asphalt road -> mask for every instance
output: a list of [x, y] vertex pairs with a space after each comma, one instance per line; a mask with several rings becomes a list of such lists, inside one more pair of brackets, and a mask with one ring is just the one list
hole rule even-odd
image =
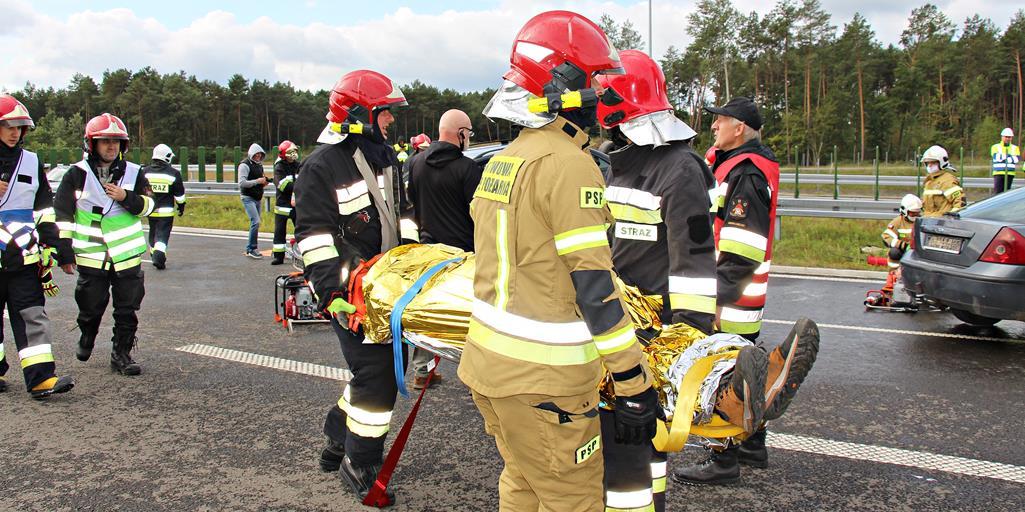
[[[16, 369], [8, 375], [12, 388], [0, 398], [0, 510], [361, 510], [334, 475], [319, 473], [316, 460], [323, 442], [322, 416], [340, 395], [341, 381], [179, 351], [183, 346], [202, 345], [332, 367], [344, 367], [334, 335], [326, 325], [303, 326], [291, 335], [272, 322], [273, 277], [281, 268], [242, 257], [243, 240], [177, 234], [172, 238], [168, 271], [146, 270], [147, 287], [137, 357], [145, 369], [141, 377], [127, 378], [110, 373], [107, 360], [110, 343], [103, 334], [89, 363], [75, 361], [73, 278], [61, 275], [62, 295], [49, 303], [59, 372], [76, 376], [77, 388], [44, 404], [29, 400]], [[807, 315], [822, 324], [822, 349], [816, 366], [786, 416], [773, 424], [771, 468], [744, 471], [742, 482], [726, 487], [696, 488], [669, 484], [669, 510], [1025, 510], [1025, 406], [1025, 323], [1003, 322], [992, 328], [971, 330], [944, 313], [896, 314], [863, 311], [861, 300], [872, 283], [773, 277], [763, 339], [780, 341], [796, 318]], [[497, 481], [502, 462], [452, 364], [443, 364], [444, 383], [430, 391], [393, 484], [400, 511], [497, 511]], [[691, 448], [671, 458], [670, 468], [701, 458], [701, 450]], [[393, 431], [413, 402], [400, 398]], [[12, 342], [8, 360], [17, 368]]]

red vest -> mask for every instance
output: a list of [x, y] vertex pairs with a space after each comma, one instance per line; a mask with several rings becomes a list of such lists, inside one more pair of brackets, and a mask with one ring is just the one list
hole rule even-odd
[[[778, 194], [779, 190], [779, 163], [755, 153], [741, 153], [726, 160], [715, 169], [715, 178], [718, 186], [722, 186], [727, 180], [729, 173], [739, 164], [746, 160], [751, 161], [762, 173], [768, 182], [770, 190], [769, 226], [765, 254], [765, 259], [762, 263], [771, 262]], [[764, 307], [766, 294], [765, 293], [753, 296], [742, 295], [735, 305], [746, 307]], [[728, 216], [728, 212], [722, 216], [716, 215], [714, 222], [714, 229], [715, 245], [718, 250], [719, 244], [720, 232], [724, 224], [723, 217]], [[768, 278], [768, 265], [764, 265], [762, 272], [756, 271], [752, 278], [751, 284], [767, 284]], [[723, 207], [730, 208], [730, 204]]]

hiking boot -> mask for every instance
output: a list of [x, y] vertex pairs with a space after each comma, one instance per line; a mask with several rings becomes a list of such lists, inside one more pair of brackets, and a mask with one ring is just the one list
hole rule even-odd
[[740, 464], [760, 469], [764, 469], [768, 467], [768, 454], [765, 442], [766, 438], [766, 429], [763, 427], [750, 436], [740, 444], [738, 452], [738, 462]]
[[78, 347], [76, 351], [76, 358], [80, 361], [85, 362], [89, 360], [95, 343], [95, 334], [82, 333], [78, 342]]
[[764, 415], [766, 421], [776, 419], [783, 415], [796, 394], [798, 389], [809, 372], [816, 359], [819, 348], [819, 331], [814, 321], [802, 317], [795, 324], [783, 343], [772, 350], [768, 356], [768, 375], [765, 395], [766, 407]]
[[64, 393], [71, 390], [74, 386], [74, 381], [72, 377], [67, 375], [62, 377], [51, 377], [29, 390], [31, 397], [37, 400], [43, 400], [48, 398], [54, 394]]
[[322, 472], [329, 472], [338, 471], [345, 454], [345, 449], [343, 444], [336, 443], [329, 439], [327, 445], [322, 451], [319, 461], [320, 467]]
[[133, 376], [141, 374], [141, 367], [138, 363], [134, 361], [130, 354], [137, 342], [137, 338], [133, 337], [128, 340], [115, 340], [110, 362], [112, 370], [126, 376]]
[[681, 484], [694, 485], [718, 485], [732, 483], [738, 481], [740, 476], [740, 467], [738, 463], [738, 447], [733, 446], [720, 451], [712, 450], [704, 461], [697, 464], [673, 470], [673, 480]]
[[[348, 456], [344, 456], [339, 468], [339, 474], [341, 479], [353, 493], [357, 495], [359, 502], [363, 502], [373, 487], [380, 469], [381, 465], [361, 466], [353, 466], [351, 461]], [[389, 490], [386, 494], [388, 503], [381, 506], [388, 506], [394, 504], [394, 496]]]
[[282, 252], [275, 252], [272, 257], [271, 265], [282, 265], [284, 262], [284, 253]]
[[716, 412], [725, 420], [732, 424], [743, 428], [745, 432], [753, 433], [761, 424], [765, 409], [765, 395], [768, 358], [763, 349], [753, 346], [746, 346], [741, 349], [732, 373], [726, 386], [720, 391], [716, 404]]
[[[416, 390], [421, 390], [427, 385], [428, 377], [427, 375], [420, 376], [415, 374], [412, 387]], [[433, 387], [439, 384], [444, 380], [441, 374], [436, 372], [430, 381], [430, 387]]]
[[0, 393], [5, 392], [7, 391], [8, 387], [5, 377], [1, 376], [0, 377]]
[[166, 256], [164, 252], [160, 251], [154, 251], [152, 254], [152, 262], [155, 268], [162, 270], [166, 268]]

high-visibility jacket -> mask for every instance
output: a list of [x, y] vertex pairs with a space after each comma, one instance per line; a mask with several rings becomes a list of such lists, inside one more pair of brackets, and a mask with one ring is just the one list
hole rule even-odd
[[604, 196], [616, 221], [611, 231], [613, 260], [617, 273], [626, 284], [638, 287], [643, 294], [663, 296], [662, 323], [685, 323], [711, 335], [716, 306], [716, 264], [711, 224], [709, 191], [715, 189], [715, 179], [702, 158], [685, 141], [675, 141], [658, 147], [630, 145], [611, 152], [611, 176]]
[[1015, 176], [1017, 166], [1020, 161], [1020, 150], [1018, 146], [1013, 144], [1005, 145], [1001, 142], [991, 145], [991, 167], [993, 176], [1001, 176], [1006, 175]]
[[958, 178], [951, 168], [938, 170], [928, 175], [923, 183], [923, 216], [928, 217], [940, 217], [945, 213], [958, 211], [966, 205], [966, 199]]
[[58, 247], [58, 237], [50, 187], [37, 155], [32, 152], [17, 148], [9, 152], [12, 159], [4, 162], [1, 179], [8, 183], [8, 189], [0, 198], [0, 271], [9, 270], [17, 270], [26, 265], [34, 264], [40, 260], [40, 243], [49, 247]]
[[137, 164], [120, 160], [113, 163], [110, 169], [110, 181], [125, 190], [126, 198], [118, 202], [108, 196], [89, 161], [83, 160], [73, 165], [65, 175], [58, 189], [55, 205], [56, 216], [61, 238], [69, 240], [74, 251], [76, 264], [83, 267], [106, 271], [112, 268], [119, 272], [141, 265], [141, 256], [146, 250], [146, 242], [140, 218], [151, 214], [156, 206], [154, 200], [146, 194], [150, 193], [147, 180]]
[[721, 308], [720, 329], [725, 332], [754, 337], [758, 335], [765, 303], [771, 262], [775, 216], [779, 186], [779, 165], [770, 151], [758, 142], [753, 141], [727, 152], [719, 151], [713, 171], [717, 184], [714, 227], [717, 255], [717, 305]]
[[[914, 221], [901, 215], [897, 215], [887, 226], [881, 236], [885, 244], [890, 248], [900, 247], [901, 242], [910, 242], [912, 232], [914, 225]], [[899, 261], [888, 259], [888, 266], [891, 268], [896, 268], [900, 266]]]
[[477, 261], [474, 282], [474, 300], [467, 341], [459, 366], [458, 375], [470, 388], [487, 397], [500, 398], [520, 394], [539, 394], [549, 396], [575, 396], [595, 389], [604, 374], [603, 364], [612, 374], [617, 395], [632, 396], [651, 386], [650, 375], [626, 309], [614, 284], [607, 228], [613, 219], [604, 201], [604, 186], [600, 171], [584, 148], [589, 138], [584, 131], [560, 116], [554, 122], [537, 129], [524, 128], [515, 140], [487, 164], [471, 204]]
[[177, 205], [186, 203], [185, 189], [183, 181], [179, 171], [166, 162], [154, 160], [152, 164], [144, 167], [142, 171], [149, 185], [155, 204], [154, 212], [149, 217], [172, 217], [176, 214]]

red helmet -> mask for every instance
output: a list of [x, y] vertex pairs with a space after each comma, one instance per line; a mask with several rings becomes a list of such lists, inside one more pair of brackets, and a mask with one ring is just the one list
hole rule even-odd
[[10, 127], [26, 127], [29, 129], [34, 129], [35, 125], [26, 107], [19, 101], [9, 94], [0, 95], [0, 125]]
[[410, 139], [410, 143], [416, 151], [422, 151], [426, 149], [432, 142], [429, 136], [423, 133], [422, 133]]
[[636, 50], [624, 50], [620, 54], [622, 65], [627, 74], [611, 76], [598, 76], [599, 83], [606, 89], [605, 94], [615, 96], [616, 101], [608, 101], [612, 98], [604, 98], [598, 105], [598, 117], [603, 127], [609, 129], [622, 123], [647, 114], [674, 109], [667, 98], [665, 79], [660, 65], [643, 52]]
[[326, 117], [330, 122], [339, 123], [346, 123], [351, 115], [361, 122], [374, 124], [375, 109], [402, 106], [408, 105], [401, 90], [394, 86], [392, 81], [383, 74], [368, 70], [357, 70], [346, 74], [333, 86], [329, 101], [329, 111]]
[[125, 125], [121, 119], [114, 115], [109, 113], [103, 113], [91, 119], [86, 125], [84, 138], [85, 146], [85, 150], [90, 153], [93, 151], [93, 145], [95, 140], [100, 139], [112, 139], [121, 141], [121, 152], [124, 153], [128, 149], [129, 135]]
[[510, 58], [511, 68], [503, 77], [537, 96], [542, 96], [546, 93], [562, 93], [567, 90], [574, 91], [591, 87], [591, 78], [598, 73], [623, 73], [617, 51], [606, 35], [598, 25], [582, 15], [567, 11], [550, 11], [536, 15], [523, 26], [516, 37]]
[[285, 140], [279, 144], [278, 148], [279, 152], [279, 158], [284, 159], [286, 158], [286, 154], [289, 150], [293, 149], [298, 150], [298, 148], [293, 142], [289, 140]]
[[710, 166], [714, 165], [716, 158], [716, 153], [718, 148], [712, 145], [706, 152], [704, 156], [706, 163]]

